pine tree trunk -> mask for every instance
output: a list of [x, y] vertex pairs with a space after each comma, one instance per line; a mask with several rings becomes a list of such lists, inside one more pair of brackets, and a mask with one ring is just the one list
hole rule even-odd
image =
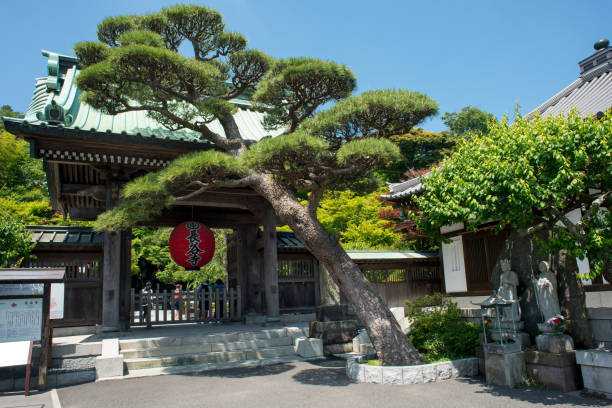
[[281, 219], [289, 225], [297, 236], [318, 261], [326, 268], [344, 296], [353, 308], [358, 318], [365, 327], [376, 350], [379, 360], [385, 365], [412, 365], [421, 363], [420, 355], [401, 330], [399, 325], [379, 295], [365, 277], [358, 267], [350, 258], [340, 244], [337, 235], [328, 232], [313, 215], [308, 213], [292, 193], [273, 181], [269, 176], [260, 175], [252, 188], [269, 201]]

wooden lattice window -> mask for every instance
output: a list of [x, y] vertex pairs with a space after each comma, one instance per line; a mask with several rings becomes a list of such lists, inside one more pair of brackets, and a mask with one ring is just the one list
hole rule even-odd
[[367, 280], [373, 283], [383, 283], [402, 282], [406, 281], [405, 269], [382, 269], [376, 270], [372, 269], [364, 270], [364, 274]]
[[311, 260], [279, 260], [277, 264], [278, 276], [279, 280], [310, 280], [314, 279], [314, 262]]
[[440, 269], [439, 265], [425, 265], [413, 264], [410, 269], [410, 275], [412, 281], [440, 281]]

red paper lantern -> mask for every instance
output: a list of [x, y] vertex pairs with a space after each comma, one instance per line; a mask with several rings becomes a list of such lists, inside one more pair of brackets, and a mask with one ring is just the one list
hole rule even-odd
[[215, 240], [213, 232], [203, 224], [195, 221], [188, 221], [180, 224], [172, 231], [169, 241], [169, 248], [172, 259], [179, 265], [187, 269], [198, 269], [210, 262], [214, 254], [215, 248]]

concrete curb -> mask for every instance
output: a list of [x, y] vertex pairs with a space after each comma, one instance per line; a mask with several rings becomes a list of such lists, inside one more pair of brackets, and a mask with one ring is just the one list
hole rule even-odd
[[361, 358], [348, 358], [346, 365], [346, 373], [349, 378], [361, 382], [387, 384], [411, 384], [435, 382], [452, 378], [467, 377], [474, 377], [478, 375], [478, 358], [474, 357], [457, 360], [421, 365], [409, 366], [371, 366], [360, 363]]

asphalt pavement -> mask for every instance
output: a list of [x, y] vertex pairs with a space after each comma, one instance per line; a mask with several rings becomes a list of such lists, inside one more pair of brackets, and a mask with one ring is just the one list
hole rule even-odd
[[344, 361], [334, 360], [325, 360], [314, 362], [297, 362], [261, 367], [212, 371], [196, 374], [171, 375], [97, 382], [57, 389], [62, 408], [148, 408], [201, 407], [256, 408], [331, 407], [346, 408], [443, 407], [478, 407], [482, 408], [547, 406], [556, 407], [612, 406], [612, 401], [595, 399], [532, 388], [514, 389], [487, 386], [481, 379], [469, 379], [449, 380], [435, 383], [408, 385], [386, 385], [357, 383], [348, 379], [345, 374]]

